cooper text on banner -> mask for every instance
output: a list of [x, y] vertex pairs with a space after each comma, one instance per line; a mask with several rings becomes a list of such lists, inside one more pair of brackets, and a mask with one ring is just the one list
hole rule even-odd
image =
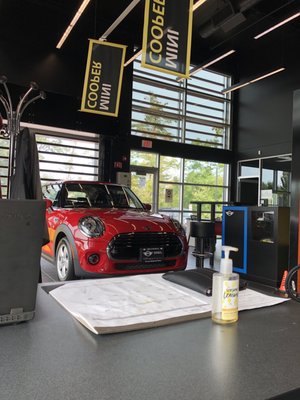
[[89, 45], [85, 76], [82, 99], [80, 111], [111, 116], [117, 116], [118, 114], [122, 81], [126, 46], [97, 40], [89, 39]]
[[170, 0], [146, 0], [145, 9], [143, 43], [142, 56], [142, 66], [169, 73], [181, 77], [188, 77], [189, 73], [191, 45], [193, 11], [192, 12], [193, 0], [182, 0], [178, 1]]

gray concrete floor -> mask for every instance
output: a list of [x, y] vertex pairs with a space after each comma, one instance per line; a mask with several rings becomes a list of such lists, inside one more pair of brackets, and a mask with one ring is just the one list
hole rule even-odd
[[[58, 281], [56, 270], [54, 265], [42, 258], [41, 257], [41, 261], [42, 281], [43, 283], [50, 282], [54, 282]], [[221, 239], [218, 239], [217, 242], [216, 246], [216, 250], [214, 260], [214, 269], [218, 270], [219, 269], [221, 254]], [[196, 267], [196, 260], [194, 256], [192, 254], [193, 249], [194, 251], [194, 246], [190, 246], [189, 249], [189, 253], [188, 260], [187, 269], [192, 269]], [[204, 266], [208, 268], [210, 267], [208, 258], [207, 260], [206, 258], [205, 261]]]
[[42, 258], [41, 259], [41, 263], [42, 281], [43, 283], [48, 282], [54, 282], [58, 281], [58, 277], [56, 271], [55, 266], [53, 265], [49, 262]]

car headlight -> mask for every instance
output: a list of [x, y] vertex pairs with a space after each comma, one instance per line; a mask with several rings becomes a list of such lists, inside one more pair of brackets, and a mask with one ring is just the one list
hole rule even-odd
[[180, 233], [184, 232], [184, 230], [182, 226], [178, 220], [171, 218], [171, 221], [175, 227], [177, 231], [182, 232]]
[[89, 237], [95, 238], [96, 237], [102, 236], [104, 232], [104, 226], [102, 222], [98, 217], [91, 216], [87, 216], [82, 218], [79, 220], [78, 226], [81, 232], [85, 235]]

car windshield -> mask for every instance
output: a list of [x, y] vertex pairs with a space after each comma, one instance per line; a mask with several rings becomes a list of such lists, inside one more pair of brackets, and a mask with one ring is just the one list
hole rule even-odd
[[117, 185], [109, 185], [93, 183], [66, 183], [65, 186], [64, 197], [62, 201], [62, 206], [66, 208], [119, 208], [123, 208], [144, 209], [143, 205], [140, 201], [129, 188]]

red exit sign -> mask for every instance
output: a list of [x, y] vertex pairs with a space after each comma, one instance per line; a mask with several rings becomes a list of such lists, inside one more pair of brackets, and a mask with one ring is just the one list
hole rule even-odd
[[152, 148], [152, 141], [150, 140], [142, 140], [142, 147], [145, 148]]

